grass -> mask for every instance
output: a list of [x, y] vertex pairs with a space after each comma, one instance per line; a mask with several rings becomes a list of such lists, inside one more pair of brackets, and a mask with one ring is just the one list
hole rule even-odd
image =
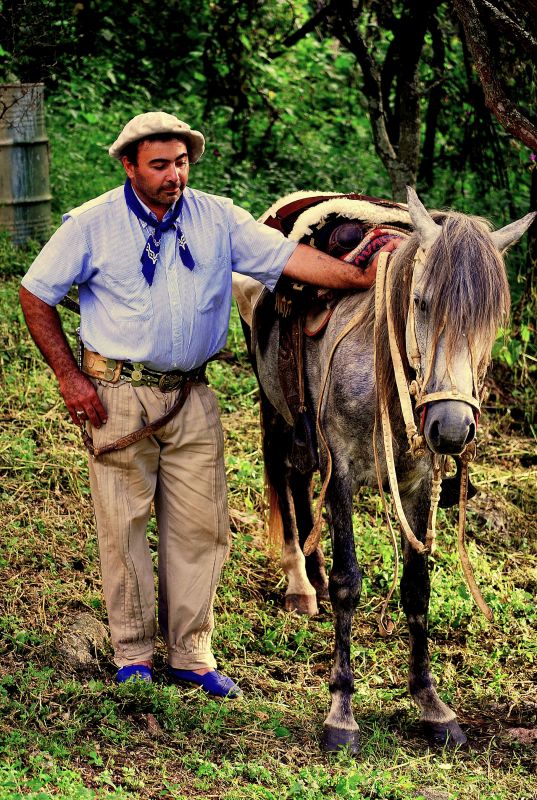
[[[242, 683], [244, 700], [217, 703], [198, 692], [169, 686], [164, 677], [164, 648], [159, 641], [156, 659], [158, 681], [152, 685], [115, 687], [110, 647], [101, 648], [85, 670], [67, 669], [57, 647], [65, 627], [82, 611], [105, 622], [84, 452], [59, 398], [53, 378], [28, 338], [16, 300], [17, 279], [8, 277], [0, 283], [3, 400], [0, 422], [2, 525], [0, 573], [0, 798], [151, 798], [243, 800], [350, 798], [504, 800], [536, 798], [533, 750], [512, 735], [513, 728], [537, 729], [537, 614], [534, 601], [537, 578], [535, 507], [536, 447], [532, 440], [511, 436], [504, 417], [495, 414], [481, 433], [480, 456], [472, 475], [481, 492], [469, 511], [470, 555], [485, 596], [497, 618], [489, 627], [473, 606], [458, 567], [452, 517], [442, 517], [438, 552], [432, 563], [431, 644], [433, 667], [443, 697], [455, 706], [474, 746], [468, 752], [431, 751], [419, 735], [417, 716], [406, 691], [407, 642], [403, 616], [396, 599], [391, 603], [396, 632], [387, 640], [378, 636], [376, 618], [379, 604], [391, 578], [392, 556], [377, 495], [367, 492], [356, 502], [355, 519], [358, 549], [365, 574], [363, 592], [353, 631], [352, 654], [357, 686], [354, 705], [364, 747], [359, 759], [321, 754], [318, 736], [330, 702], [327, 686], [334, 632], [328, 606], [313, 620], [282, 611], [284, 585], [277, 557], [263, 542], [262, 461], [259, 439], [255, 382], [248, 367], [235, 315], [224, 358], [210, 365], [211, 380], [220, 402], [226, 435], [233, 546], [217, 598], [215, 648], [221, 667]], [[62, 311], [68, 331], [74, 330], [74, 317]], [[154, 549], [157, 536], [153, 526], [149, 538]]]

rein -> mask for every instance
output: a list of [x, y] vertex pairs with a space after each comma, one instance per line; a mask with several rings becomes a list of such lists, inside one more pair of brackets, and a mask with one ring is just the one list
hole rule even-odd
[[[409, 309], [410, 323], [408, 355], [417, 377], [408, 384], [396, 338], [391, 308], [391, 277], [389, 273], [389, 253], [381, 253], [378, 260], [375, 294], [375, 317], [374, 340], [375, 365], [379, 349], [381, 313], [385, 297], [390, 352], [410, 453], [413, 458], [423, 458], [427, 450], [425, 438], [417, 429], [412, 406], [411, 396], [417, 398], [413, 407], [417, 410], [436, 400], [461, 400], [471, 405], [479, 413], [480, 408], [475, 360], [472, 352], [472, 371], [475, 396], [459, 392], [453, 383], [451, 390], [426, 394], [425, 390], [434, 361], [432, 357], [427, 375], [421, 378], [421, 356], [416, 339], [411, 291]], [[393, 453], [391, 421], [386, 406], [381, 397], [373, 435], [373, 445], [378, 485], [391, 534], [396, 559], [395, 576], [388, 595], [382, 605], [379, 622], [380, 631], [386, 636], [394, 626], [385, 620], [385, 612], [394, 590], [398, 569], [398, 555], [396, 538], [392, 527], [382, 483], [377, 447], [377, 424], [379, 413], [389, 483], [399, 524], [410, 546], [417, 552], [422, 554], [435, 552], [436, 519], [445, 458], [433, 453], [433, 475], [431, 499], [425, 543], [418, 540], [408, 522], [401, 503]], [[476, 448], [475, 441], [468, 444], [461, 455], [462, 469], [459, 501], [458, 550], [464, 575], [475, 602], [488, 620], [492, 621], [493, 615], [483, 598], [475, 580], [465, 546], [465, 529], [468, 481], [468, 463], [475, 458]], [[419, 247], [415, 262], [424, 259], [424, 252]]]

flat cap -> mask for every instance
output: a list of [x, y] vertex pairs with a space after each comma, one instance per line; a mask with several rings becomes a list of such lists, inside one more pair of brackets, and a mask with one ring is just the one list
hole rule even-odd
[[109, 155], [114, 158], [121, 159], [125, 147], [134, 142], [156, 134], [175, 134], [188, 141], [191, 163], [197, 162], [204, 152], [205, 146], [205, 139], [201, 132], [191, 129], [189, 125], [173, 115], [159, 111], [140, 114], [131, 119], [125, 126], [116, 140], [109, 148]]

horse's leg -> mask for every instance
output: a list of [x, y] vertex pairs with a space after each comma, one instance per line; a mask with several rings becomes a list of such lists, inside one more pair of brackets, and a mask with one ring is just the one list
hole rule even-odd
[[306, 560], [300, 543], [293, 497], [290, 484], [290, 476], [287, 476], [285, 489], [282, 487], [278, 493], [283, 524], [283, 541], [281, 562], [288, 581], [285, 599], [285, 606], [286, 610], [312, 616], [318, 613], [318, 608], [315, 587], [311, 584], [306, 569]]
[[[263, 423], [263, 449], [266, 472], [271, 492], [275, 492], [283, 533], [283, 538], [281, 564], [288, 581], [285, 599], [285, 608], [290, 611], [295, 611], [301, 614], [314, 615], [318, 613], [316, 591], [310, 582], [306, 570], [306, 561], [300, 544], [292, 486], [294, 470], [290, 467], [288, 458], [292, 440], [292, 429], [272, 407], [261, 391], [261, 404]], [[271, 501], [271, 511], [269, 526], [276, 526], [276, 514]], [[297, 498], [301, 496], [297, 480], [295, 480]], [[300, 507], [303, 511], [303, 501], [299, 500]]]
[[[293, 469], [290, 479], [300, 546], [302, 550], [306, 540], [314, 525], [311, 500], [311, 488], [312, 474], [303, 474]], [[306, 557], [305, 563], [306, 571], [309, 581], [315, 589], [318, 600], [325, 600], [329, 599], [328, 588], [328, 580], [325, 569], [325, 558], [322, 550], [319, 545], [314, 552]]]
[[329, 593], [335, 617], [335, 643], [334, 660], [330, 676], [331, 709], [324, 723], [322, 747], [327, 751], [335, 751], [347, 746], [352, 754], [356, 754], [359, 749], [359, 736], [357, 724], [353, 716], [351, 700], [354, 689], [354, 680], [350, 663], [350, 641], [353, 615], [360, 596], [362, 579], [355, 552], [352, 522], [352, 494], [347, 475], [334, 464], [332, 476], [326, 495], [326, 504], [329, 515], [333, 546], [333, 563], [329, 579]]
[[[455, 712], [442, 701], [438, 695], [434, 680], [431, 674], [428, 647], [428, 612], [430, 593], [430, 582], [427, 556], [418, 554], [405, 540], [403, 544], [404, 564], [401, 582], [401, 601], [408, 621], [410, 644], [409, 684], [410, 694], [420, 710], [420, 721], [429, 740], [436, 745], [464, 745], [467, 740], [457, 721]], [[427, 492], [418, 492], [411, 498], [403, 501], [406, 515], [418, 538], [423, 541], [425, 536], [429, 506]]]

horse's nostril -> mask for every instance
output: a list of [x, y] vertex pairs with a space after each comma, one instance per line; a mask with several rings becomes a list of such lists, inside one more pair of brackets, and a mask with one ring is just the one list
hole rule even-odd
[[432, 422], [429, 431], [429, 436], [431, 443], [435, 446], [439, 446], [441, 438], [440, 435], [440, 429], [439, 422], [436, 420]]
[[466, 445], [473, 441], [476, 435], [476, 428], [475, 423], [471, 423], [468, 427], [468, 433], [465, 441], [465, 445]]

